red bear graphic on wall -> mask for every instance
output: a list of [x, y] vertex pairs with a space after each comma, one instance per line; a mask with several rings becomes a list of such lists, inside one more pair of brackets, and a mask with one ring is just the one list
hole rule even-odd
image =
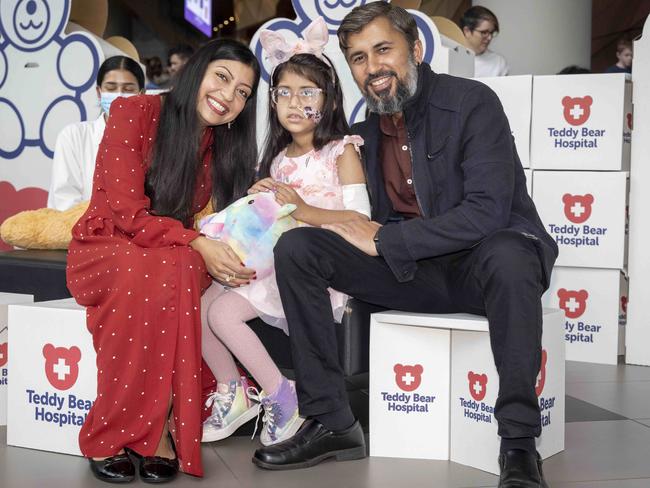
[[486, 374], [475, 374], [473, 371], [468, 372], [469, 390], [471, 395], [474, 400], [479, 401], [483, 400], [487, 392], [487, 388], [488, 378]]
[[562, 100], [564, 118], [570, 125], [577, 126], [584, 124], [588, 119], [590, 115], [590, 109], [593, 101], [592, 97], [588, 95], [584, 97], [573, 97], [565, 96]]
[[562, 288], [557, 291], [557, 295], [559, 299], [559, 306], [565, 313], [566, 318], [574, 319], [579, 317], [586, 311], [586, 303], [589, 293], [585, 289], [577, 290], [567, 290]]
[[564, 213], [566, 217], [570, 222], [578, 224], [586, 222], [592, 214], [592, 205], [594, 202], [594, 198], [592, 194], [578, 195], [573, 195], [568, 193], [563, 195], [562, 200], [564, 204]]
[[394, 366], [395, 380], [398, 387], [404, 391], [414, 391], [421, 385], [421, 377], [423, 372], [423, 368], [420, 364], [412, 365], [395, 364]]
[[61, 347], [56, 347], [48, 343], [43, 348], [43, 355], [45, 358], [45, 372], [48, 380], [53, 387], [59, 390], [66, 390], [72, 387], [75, 383], [78, 377], [79, 370], [78, 363], [81, 358], [81, 352], [78, 347], [74, 346], [69, 348]]

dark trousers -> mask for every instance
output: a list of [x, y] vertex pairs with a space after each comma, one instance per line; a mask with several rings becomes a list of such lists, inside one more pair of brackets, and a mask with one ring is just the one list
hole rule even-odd
[[335, 328], [327, 288], [330, 287], [367, 302], [396, 310], [426, 313], [449, 313], [466, 312], [488, 317], [492, 350], [499, 377], [499, 393], [495, 408], [500, 436], [504, 438], [535, 437], [541, 433], [539, 405], [534, 389], [540, 365], [542, 325], [541, 296], [545, 288], [542, 268], [534, 241], [517, 232], [508, 230], [497, 231], [469, 250], [418, 262], [418, 270], [413, 280], [405, 283], [398, 282], [383, 258], [368, 256], [331, 231], [315, 228], [298, 228], [283, 234], [275, 248], [275, 262], [278, 286], [289, 327], [301, 415], [316, 416], [345, 410], [348, 406], [344, 377], [339, 361]]

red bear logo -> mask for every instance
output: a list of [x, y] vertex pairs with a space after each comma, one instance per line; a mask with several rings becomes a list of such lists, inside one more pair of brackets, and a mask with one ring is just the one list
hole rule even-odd
[[535, 387], [535, 391], [537, 396], [539, 397], [543, 391], [545, 385], [546, 375], [546, 366], [548, 357], [546, 349], [542, 349], [541, 358], [541, 364]]
[[7, 363], [8, 359], [8, 345], [6, 342], [0, 344], [0, 367], [4, 367]]
[[565, 96], [562, 100], [564, 118], [570, 125], [577, 126], [584, 124], [588, 119], [590, 115], [590, 110], [593, 100], [591, 96], [579, 97], [573, 97]]
[[578, 195], [573, 195], [568, 193], [563, 195], [562, 200], [564, 204], [564, 213], [566, 217], [570, 222], [578, 224], [586, 222], [592, 214], [592, 205], [594, 202], [594, 198], [592, 194]]
[[[621, 308], [624, 313], [627, 313], [628, 297], [623, 295], [623, 296], [620, 297], [621, 304]], [[2, 366], [2, 363], [0, 359], [0, 366]], [[0, 352], [1, 350], [2, 344], [1, 346], [0, 344]]]
[[566, 318], [575, 319], [580, 317], [586, 311], [586, 301], [589, 295], [587, 291], [583, 289], [579, 290], [567, 290], [563, 288], [557, 291], [557, 295], [559, 299], [559, 306], [565, 313]]
[[81, 358], [81, 352], [78, 347], [74, 346], [69, 348], [61, 347], [56, 347], [48, 343], [43, 348], [43, 354], [45, 358], [45, 371], [48, 380], [53, 387], [59, 390], [66, 390], [72, 387], [75, 383], [78, 377], [79, 370], [78, 363]]
[[474, 400], [479, 401], [483, 400], [487, 392], [487, 388], [488, 378], [486, 374], [475, 374], [473, 371], [468, 372], [469, 389], [470, 393]]
[[395, 382], [400, 389], [407, 392], [416, 390], [421, 385], [421, 376], [423, 372], [423, 368], [420, 364], [412, 365], [395, 364], [393, 369], [395, 374]]

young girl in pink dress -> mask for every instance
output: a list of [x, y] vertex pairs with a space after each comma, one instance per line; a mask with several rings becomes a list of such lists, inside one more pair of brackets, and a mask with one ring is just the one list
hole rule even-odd
[[[262, 45], [272, 61], [279, 62], [272, 73], [269, 106], [269, 130], [259, 172], [261, 178], [248, 192], [273, 191], [279, 204], [291, 203], [297, 206], [292, 216], [305, 225], [318, 226], [324, 224], [369, 218], [370, 208], [359, 151], [363, 141], [359, 136], [351, 136], [345, 118], [340, 84], [333, 66], [321, 52], [329, 36], [323, 19], [318, 19], [305, 30], [305, 39], [290, 47], [279, 34], [266, 31], [261, 34]], [[212, 414], [203, 424], [203, 442], [222, 439], [230, 435], [241, 425], [257, 415], [259, 401], [265, 411], [261, 442], [266, 446], [291, 438], [301, 425], [294, 383], [283, 376], [254, 332], [247, 326], [246, 321], [259, 317], [269, 324], [288, 331], [274, 274], [248, 283], [236, 274], [222, 278], [230, 285], [227, 289], [215, 282], [204, 295], [202, 302], [203, 313], [202, 350], [204, 358], [218, 381], [217, 391], [207, 400], [212, 406]], [[238, 372], [233, 355], [237, 358], [263, 388], [261, 393], [247, 386], [246, 380]], [[340, 321], [347, 297], [332, 290], [331, 294], [334, 316]]]

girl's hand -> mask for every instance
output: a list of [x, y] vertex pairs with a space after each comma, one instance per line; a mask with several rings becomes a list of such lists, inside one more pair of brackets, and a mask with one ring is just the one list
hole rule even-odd
[[190, 246], [195, 250], [200, 253], [211, 276], [223, 285], [232, 287], [244, 285], [249, 283], [251, 279], [255, 279], [255, 270], [245, 267], [231, 247], [224, 243], [201, 236], [190, 242]]
[[296, 209], [291, 215], [298, 220], [302, 220], [301, 217], [309, 207], [292, 186], [283, 183], [275, 181], [276, 192], [275, 195], [276, 201], [281, 205], [288, 204], [292, 204], [296, 205]]
[[247, 194], [252, 194], [262, 192], [275, 192], [276, 188], [276, 182], [272, 178], [268, 177], [258, 181], [248, 190]]

